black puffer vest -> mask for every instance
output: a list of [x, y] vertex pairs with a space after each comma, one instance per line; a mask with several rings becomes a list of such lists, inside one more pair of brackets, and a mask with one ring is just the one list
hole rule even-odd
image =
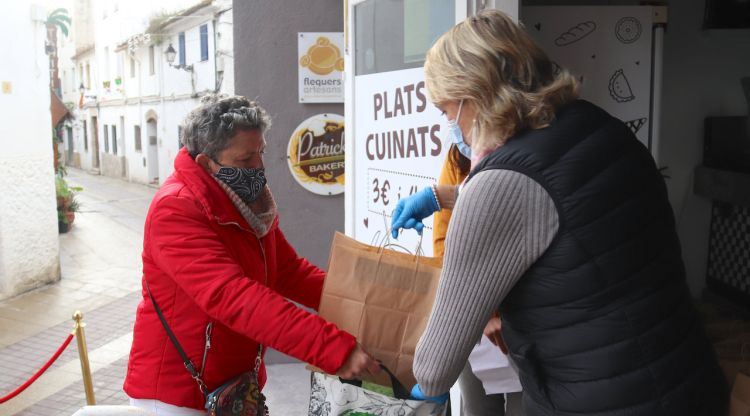
[[559, 230], [547, 251], [527, 271], [500, 306], [503, 322], [503, 335], [520, 375], [527, 415], [675, 415], [723, 416], [728, 400], [726, 383], [693, 304], [687, 286], [675, 225], [664, 182], [647, 149], [637, 140], [626, 125], [590, 103], [576, 100], [559, 111], [556, 120], [547, 128], [522, 132], [485, 158], [471, 173], [469, 178], [484, 170], [503, 169], [521, 172], [542, 185], [554, 200], [560, 220]]

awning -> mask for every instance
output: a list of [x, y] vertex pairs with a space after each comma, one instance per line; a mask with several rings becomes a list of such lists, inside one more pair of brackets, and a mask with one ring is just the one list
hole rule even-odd
[[52, 89], [50, 89], [51, 101], [50, 107], [52, 119], [52, 128], [55, 128], [69, 113], [69, 111], [60, 98], [56, 95]]

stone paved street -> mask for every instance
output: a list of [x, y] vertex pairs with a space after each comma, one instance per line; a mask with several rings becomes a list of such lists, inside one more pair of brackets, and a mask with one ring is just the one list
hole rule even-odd
[[[142, 230], [149, 203], [157, 189], [91, 174], [70, 168], [67, 181], [85, 189], [78, 197], [82, 205], [71, 232], [60, 236], [61, 281], [0, 303], [0, 396], [7, 394], [28, 379], [56, 350], [73, 328], [72, 314], [76, 309], [83, 312], [97, 404], [127, 404], [127, 398], [121, 389], [130, 347], [135, 310], [140, 299]], [[86, 403], [75, 339], [58, 360], [41, 378], [22, 394], [0, 406], [0, 415], [70, 415]], [[273, 414], [288, 415], [306, 415], [309, 392], [309, 374], [301, 364], [278, 353], [270, 352], [267, 357], [269, 382], [265, 389]]]

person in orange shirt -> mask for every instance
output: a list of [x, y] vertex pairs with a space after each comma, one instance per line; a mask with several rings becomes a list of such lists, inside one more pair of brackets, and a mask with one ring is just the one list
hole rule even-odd
[[[517, 416], [522, 415], [521, 392], [492, 394], [486, 394], [481, 381], [474, 374], [468, 362], [459, 378], [462, 398], [461, 403], [461, 416], [472, 416], [497, 415], [497, 409], [505, 408], [505, 416]], [[460, 185], [469, 174], [471, 167], [471, 160], [463, 155], [454, 143], [450, 149], [442, 166], [437, 185]], [[444, 244], [452, 212], [450, 209], [442, 209], [434, 214], [433, 223], [433, 251], [435, 257], [443, 257], [445, 249]], [[500, 317], [493, 317], [488, 323], [484, 331], [486, 335], [495, 332], [499, 333], [501, 325]], [[490, 336], [491, 341], [496, 339]]]
[[[452, 145], [446, 158], [442, 166], [438, 181], [438, 185], [460, 185], [468, 175], [470, 171], [471, 163], [470, 159], [461, 154], [456, 145]], [[434, 229], [433, 234], [434, 257], [443, 257], [444, 253], [444, 243], [448, 228], [448, 224], [452, 214], [452, 209], [442, 209], [434, 214], [433, 221], [433, 225]]]

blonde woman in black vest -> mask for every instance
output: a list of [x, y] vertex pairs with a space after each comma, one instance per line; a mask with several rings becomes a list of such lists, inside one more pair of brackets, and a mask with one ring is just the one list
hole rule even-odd
[[394, 212], [393, 229], [421, 227], [421, 220], [444, 207], [454, 209], [445, 244], [444, 267], [434, 309], [416, 351], [414, 370], [418, 383], [414, 396], [439, 397], [455, 382], [490, 316], [498, 310], [503, 316], [502, 337], [522, 381], [524, 409], [527, 415], [707, 415], [724, 415], [728, 399], [726, 383], [691, 301], [666, 186], [647, 149], [637, 140], [628, 127], [593, 104], [577, 98], [577, 83], [566, 71], [556, 74], [550, 60], [523, 29], [501, 12], [491, 9], [461, 22], [442, 36], [428, 52], [425, 65], [426, 81], [431, 100], [446, 115], [454, 143], [464, 143], [472, 157], [472, 171], [460, 191], [455, 187], [432, 187], [401, 201]]

